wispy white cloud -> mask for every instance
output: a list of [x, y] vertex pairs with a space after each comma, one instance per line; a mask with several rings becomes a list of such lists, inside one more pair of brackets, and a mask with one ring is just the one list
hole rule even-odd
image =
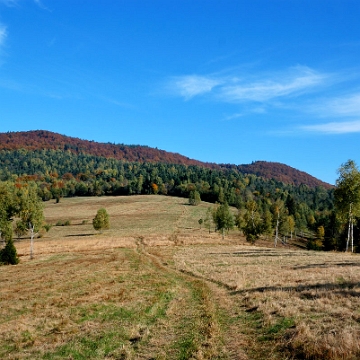
[[[336, 90], [335, 84], [353, 82], [354, 78], [350, 76], [320, 72], [305, 66], [297, 66], [278, 72], [254, 74], [236, 69], [208, 75], [195, 75], [173, 78], [171, 84], [176, 94], [188, 100], [197, 96], [207, 96], [207, 98], [225, 103], [238, 104], [240, 109], [222, 119], [228, 121], [244, 117], [253, 114], [270, 114], [277, 109], [281, 109], [296, 115], [306, 112], [310, 117], [312, 124], [305, 124], [285, 130], [276, 130], [288, 134], [302, 133], [335, 134], [360, 133], [360, 91], [355, 91], [345, 96], [335, 96], [324, 99], [324, 93]], [[313, 100], [309, 103], [310, 93]]]
[[175, 88], [175, 91], [179, 92], [180, 95], [186, 99], [189, 99], [195, 96], [202, 94], [211, 92], [213, 88], [221, 83], [217, 80], [210, 77], [194, 75], [187, 75], [189, 76], [178, 77], [173, 79], [173, 83]]
[[42, 1], [40, 0], [34, 0], [34, 3], [40, 8], [44, 10], [50, 11], [50, 9], [44, 5]]
[[18, 0], [0, 0], [0, 4], [2, 4], [9, 7], [13, 7], [18, 5]]
[[208, 94], [223, 102], [241, 103], [246, 102], [253, 102], [264, 103], [274, 99], [292, 96], [297, 96], [310, 91], [317, 86], [322, 85], [328, 76], [307, 67], [297, 66], [286, 70], [282, 72], [259, 74], [252, 76], [242, 73], [233, 73], [220, 76], [210, 75], [201, 76], [197, 75], [189, 75], [172, 79], [172, 86], [175, 90], [177, 94], [187, 99], [200, 95]]
[[300, 126], [301, 130], [326, 134], [339, 134], [356, 133], [360, 132], [360, 92], [354, 92], [345, 96], [334, 97], [325, 99], [324, 98], [318, 99], [314, 105], [314, 103], [308, 107], [305, 107], [305, 110], [320, 119], [334, 119], [326, 123], [322, 123], [309, 125]]
[[226, 121], [228, 121], [243, 117], [244, 116], [246, 115], [243, 113], [236, 113], [234, 114], [225, 116], [223, 120]]
[[7, 37], [7, 30], [5, 26], [0, 24], [0, 47], [2, 47], [4, 45], [6, 37]]
[[[20, 0], [0, 0], [0, 4], [4, 5], [8, 7], [15, 7], [19, 5]], [[40, 8], [45, 10], [49, 10], [43, 3], [41, 0], [33, 0], [34, 3]]]
[[360, 133], [360, 120], [353, 120], [355, 121], [339, 122], [328, 122], [330, 123], [303, 126], [299, 128], [306, 131], [321, 133], [326, 134], [341, 134], [356, 133]]
[[232, 120], [248, 116], [248, 115], [257, 114], [262, 114], [260, 115], [267, 113], [267, 109], [265, 107], [261, 106], [256, 106], [258, 107], [250, 107], [245, 109], [244, 108], [242, 112], [240, 112], [229, 115], [224, 116], [223, 120], [226, 121]]
[[327, 76], [325, 74], [321, 74], [307, 67], [297, 67], [280, 74], [275, 74], [268, 76], [264, 75], [262, 79], [249, 82], [245, 80], [241, 81], [237, 81], [233, 84], [224, 86], [220, 94], [221, 98], [227, 101], [238, 102], [252, 101], [259, 102], [266, 102], [273, 99], [291, 96], [297, 96], [309, 91], [316, 86], [323, 84]]
[[346, 117], [360, 117], [360, 92], [354, 92], [345, 96], [326, 99], [322, 99], [308, 109], [312, 112], [322, 117], [339, 117], [337, 116]]

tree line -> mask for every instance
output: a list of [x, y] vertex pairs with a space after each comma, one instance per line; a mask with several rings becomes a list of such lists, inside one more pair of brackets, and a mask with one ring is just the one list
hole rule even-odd
[[[233, 206], [238, 209], [238, 215], [234, 222], [251, 242], [255, 241], [261, 236], [269, 236], [273, 233], [277, 242], [284, 236], [291, 237], [296, 233], [308, 238], [308, 248], [331, 250], [336, 249], [341, 250], [346, 248], [346, 234], [342, 221], [337, 215], [341, 208], [335, 206], [334, 189], [329, 189], [319, 186], [313, 188], [303, 184], [295, 186], [249, 174], [244, 174], [235, 167], [231, 167], [218, 169], [192, 165], [138, 162], [130, 162], [84, 154], [76, 155], [69, 151], [51, 149], [30, 151], [22, 149], [13, 151], [0, 150], [0, 180], [15, 184], [20, 190], [24, 185], [35, 187], [38, 196], [44, 201], [54, 200], [59, 202], [62, 197], [151, 194], [161, 194], [188, 198], [195, 190], [203, 201]], [[356, 239], [358, 231], [356, 207], [353, 207], [351, 232]], [[191, 201], [198, 202], [197, 197]]]

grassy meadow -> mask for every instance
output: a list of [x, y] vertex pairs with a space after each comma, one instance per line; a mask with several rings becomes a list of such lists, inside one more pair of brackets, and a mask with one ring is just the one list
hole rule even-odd
[[[262, 241], [256, 246], [250, 246], [236, 229], [222, 239], [221, 235], [200, 227], [198, 220], [204, 217], [209, 204], [203, 202], [198, 206], [189, 206], [186, 199], [154, 196], [76, 198], [62, 199], [58, 205], [52, 201], [45, 204], [46, 222], [54, 226], [35, 241], [33, 260], [29, 260], [29, 238], [14, 241], [21, 259], [20, 265], [0, 267], [0, 359], [7, 359], [266, 359], [360, 359], [360, 257], [356, 255], [305, 251], [290, 247], [272, 248], [272, 241]], [[92, 219], [100, 207], [106, 208], [110, 216], [110, 229], [100, 233], [92, 228]]]

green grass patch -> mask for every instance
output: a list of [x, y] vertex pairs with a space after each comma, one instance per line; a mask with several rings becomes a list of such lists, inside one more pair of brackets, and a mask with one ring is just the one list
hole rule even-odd
[[290, 318], [280, 318], [276, 323], [264, 329], [265, 335], [260, 337], [260, 340], [265, 341], [269, 340], [273, 340], [278, 337], [283, 335], [283, 334], [286, 330], [295, 326], [295, 324], [294, 319]]

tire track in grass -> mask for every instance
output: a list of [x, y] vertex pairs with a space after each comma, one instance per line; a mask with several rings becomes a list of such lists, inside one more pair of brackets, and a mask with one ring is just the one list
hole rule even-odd
[[[228, 359], [228, 357], [222, 343], [221, 333], [219, 327], [216, 308], [212, 300], [211, 292], [207, 284], [203, 281], [182, 273], [164, 264], [159, 257], [149, 253], [143, 243], [140, 243], [138, 247], [139, 253], [146, 257], [168, 278], [175, 284], [172, 289], [174, 295], [167, 309], [167, 324], [162, 323], [159, 327], [158, 340], [162, 337], [166, 339], [162, 354], [158, 354], [157, 358], [172, 359]], [[159, 350], [159, 344], [155, 347]]]
[[[208, 325], [211, 329], [213, 325], [215, 330], [209, 337], [214, 350], [213, 355], [209, 355], [204, 357], [199, 357], [199, 359], [213, 359], [248, 360], [249, 358], [247, 354], [249, 351], [251, 359], [264, 359], [258, 356], [251, 350], [254, 348], [254, 339], [253, 335], [248, 327], [250, 325], [243, 305], [241, 299], [232, 297], [230, 292], [234, 292], [234, 288], [222, 282], [205, 277], [183, 269], [168, 268], [168, 271], [172, 271], [182, 278], [189, 282], [197, 288], [202, 297], [202, 304], [208, 317]], [[159, 257], [150, 254], [159, 264], [159, 266], [163, 266]], [[204, 343], [206, 348], [206, 340]]]

